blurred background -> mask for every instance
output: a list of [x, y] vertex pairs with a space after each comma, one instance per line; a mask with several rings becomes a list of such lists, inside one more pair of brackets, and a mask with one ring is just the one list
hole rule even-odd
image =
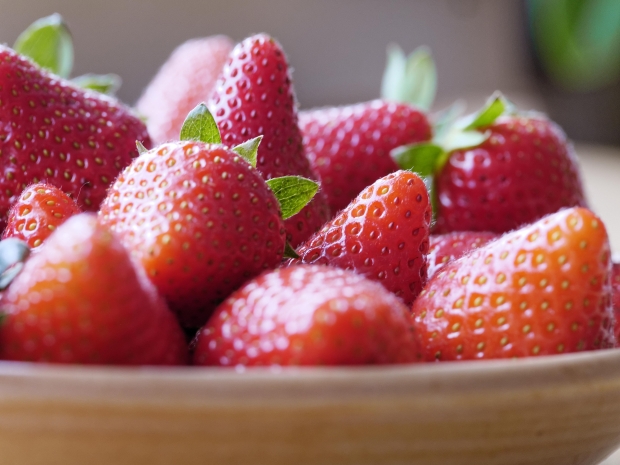
[[510, 94], [529, 96], [536, 92], [536, 78], [529, 53], [526, 27], [525, 4], [518, 0], [215, 0], [45, 0], [0, 0], [0, 41], [13, 44], [18, 34], [37, 18], [58, 12], [63, 15], [73, 33], [75, 48], [74, 74], [114, 72], [123, 77], [123, 85], [117, 95], [126, 102], [134, 103], [144, 87], [176, 46], [187, 39], [216, 34], [226, 34], [238, 41], [255, 32], [268, 32], [282, 43], [294, 68], [295, 85], [302, 107], [348, 103], [375, 98], [379, 92], [387, 44], [397, 42], [407, 53], [423, 43], [430, 46], [437, 62], [439, 81], [437, 106], [446, 105], [456, 98], [465, 97], [481, 104], [486, 95], [499, 88]]
[[118, 96], [129, 104], [135, 103], [143, 89], [175, 47], [187, 39], [223, 33], [238, 41], [255, 32], [268, 32], [281, 42], [293, 67], [297, 94], [302, 108], [351, 103], [378, 97], [388, 44], [397, 42], [407, 53], [422, 44], [430, 46], [436, 61], [438, 74], [438, 92], [434, 108], [439, 109], [460, 98], [466, 101], [470, 111], [477, 109], [494, 90], [499, 89], [522, 108], [544, 111], [564, 127], [569, 136], [577, 142], [592, 203], [617, 234], [614, 247], [620, 252], [620, 220], [605, 188], [616, 183], [616, 174], [620, 172], [620, 152], [608, 147], [620, 144], [620, 0], [216, 0], [0, 0], [0, 41], [13, 44], [19, 33], [36, 19], [58, 11], [64, 16], [73, 33], [75, 48], [74, 76], [89, 72], [119, 74], [124, 80]]
[[188, 0], [45, 0], [0, 0], [0, 41], [12, 44], [20, 32], [37, 18], [58, 12], [64, 16], [73, 33], [76, 50], [74, 74], [115, 72], [124, 78], [119, 97], [132, 105], [156, 71], [176, 46], [187, 39], [215, 34], [227, 34], [237, 41], [255, 32], [269, 32], [282, 43], [295, 70], [294, 75], [297, 93], [302, 107], [349, 103], [378, 97], [387, 44], [394, 42], [408, 52], [423, 43], [431, 47], [437, 63], [439, 82], [436, 108], [463, 97], [475, 108], [495, 89], [500, 89], [524, 107], [546, 111], [564, 126], [570, 136], [578, 140], [620, 144], [620, 87], [618, 83], [620, 64], [620, 1], [616, 0]]

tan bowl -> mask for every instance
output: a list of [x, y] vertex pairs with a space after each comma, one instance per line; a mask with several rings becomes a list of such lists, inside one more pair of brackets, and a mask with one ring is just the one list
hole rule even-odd
[[595, 464], [620, 445], [620, 349], [606, 351], [523, 360], [455, 363], [392, 367], [283, 370], [277, 373], [256, 369], [241, 373], [223, 369], [125, 369], [39, 366], [7, 363], [0, 365], [0, 463], [61, 465], [222, 464], [285, 465], [296, 464], [534, 464]]
[[[61, 367], [0, 362], [0, 464], [84, 465], [233, 464], [271, 465], [336, 464], [460, 464], [533, 464], [557, 465], [597, 464], [620, 445], [620, 349], [524, 360], [433, 364], [414, 366], [283, 370], [279, 372], [252, 369], [242, 374], [227, 370], [190, 368], [164, 369], [136, 369]], [[592, 203], [608, 226], [614, 247], [620, 247], [620, 220], [615, 203], [620, 196], [620, 156], [614, 151], [589, 148], [582, 161]]]

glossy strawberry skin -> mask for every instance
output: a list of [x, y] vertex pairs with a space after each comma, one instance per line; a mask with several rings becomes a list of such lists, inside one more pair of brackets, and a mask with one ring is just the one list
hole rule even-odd
[[32, 361], [58, 363], [134, 365], [177, 365], [187, 363], [187, 347], [179, 325], [141, 269], [135, 267], [124, 247], [107, 229], [99, 225], [94, 214], [80, 214], [69, 219], [47, 240], [40, 252], [30, 258], [3, 296], [3, 311], [5, 315], [0, 331], [0, 358], [7, 360]]
[[499, 237], [496, 233], [482, 232], [462, 231], [430, 236], [428, 258], [428, 277], [429, 279], [444, 267], [446, 263], [459, 258], [471, 251]]
[[615, 319], [615, 323], [614, 332], [617, 345], [620, 344], [620, 263], [612, 263], [612, 297]]
[[208, 100], [219, 75], [223, 68], [234, 45], [230, 38], [220, 35], [190, 40], [177, 47], [146, 88], [136, 105], [138, 112], [145, 117], [149, 133], [155, 144], [178, 140], [182, 125], [186, 117], [195, 106]]
[[424, 182], [415, 174], [408, 171], [398, 171], [382, 178], [362, 191], [358, 197], [297, 250], [301, 262], [309, 264], [322, 264], [352, 270], [372, 280], [378, 281], [409, 305], [419, 294], [426, 281], [427, 267], [428, 238], [431, 218], [431, 208]]
[[410, 327], [407, 307], [380, 285], [353, 273], [328, 267], [301, 265], [268, 272], [248, 283], [220, 305], [205, 327], [198, 333], [194, 353], [194, 365], [248, 366], [293, 365], [342, 365], [408, 363], [416, 360], [417, 353]]
[[390, 156], [391, 150], [403, 145], [430, 140], [432, 136], [431, 127], [425, 113], [407, 104], [376, 100], [349, 106], [322, 108], [300, 112], [299, 123], [303, 136], [303, 142], [312, 167], [319, 176], [322, 188], [327, 198], [332, 213], [336, 213], [347, 206], [363, 189], [378, 179], [399, 169]]
[[429, 361], [523, 357], [589, 350], [613, 346], [613, 314], [611, 302], [611, 265], [609, 245], [604, 225], [593, 213], [583, 208], [570, 208], [553, 214], [531, 225], [507, 234], [459, 259], [448, 264], [430, 280], [412, 309], [414, 331], [425, 359]]
[[442, 233], [453, 231], [488, 231], [503, 233], [536, 220], [563, 207], [582, 206], [586, 204], [574, 150], [559, 127], [542, 117], [503, 116], [490, 126], [480, 129], [490, 133], [489, 138], [478, 147], [453, 151], [444, 167], [436, 177], [436, 186], [439, 203], [435, 232]]
[[0, 120], [6, 122], [0, 132], [0, 151], [5, 162], [0, 180], [0, 222], [4, 227], [9, 207], [30, 183], [44, 181], [56, 186], [75, 199], [80, 207], [90, 211], [96, 211], [117, 174], [138, 154], [134, 142], [139, 139], [145, 146], [150, 147], [150, 140], [144, 124], [125, 107], [115, 100], [97, 93], [78, 89], [68, 82], [46, 72], [5, 46], [0, 46]]
[[[297, 105], [287, 61], [281, 46], [272, 38], [262, 33], [246, 39], [235, 47], [214, 91], [209, 107], [219, 127], [224, 145], [232, 147], [255, 137], [264, 136], [258, 151], [257, 168], [265, 179], [290, 175], [298, 175], [317, 181], [318, 177], [312, 170], [303, 148], [301, 133], [298, 126]], [[300, 212], [285, 221], [289, 242], [295, 247], [321, 227], [331, 216], [324, 196], [320, 190], [312, 201]]]
[[72, 216], [81, 212], [75, 201], [59, 189], [49, 184], [43, 183], [36, 183], [26, 188], [21, 194], [9, 212], [7, 226], [4, 231], [2, 237], [4, 239], [12, 237], [19, 239], [27, 243], [30, 248], [34, 250], [38, 249], [54, 230]]
[[186, 327], [198, 327], [204, 324], [212, 310], [233, 291], [246, 281], [267, 269], [274, 268], [281, 262], [285, 244], [285, 233], [278, 202], [258, 172], [238, 155], [222, 145], [210, 145], [199, 142], [183, 141], [162, 145], [142, 155], [119, 176], [102, 205], [99, 221], [111, 228], [142, 265], [150, 278]]

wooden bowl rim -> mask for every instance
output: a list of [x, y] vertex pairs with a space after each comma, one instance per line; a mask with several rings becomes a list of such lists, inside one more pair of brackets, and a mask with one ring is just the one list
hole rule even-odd
[[271, 402], [297, 402], [305, 400], [340, 402], [359, 397], [380, 398], [433, 396], [456, 397], [484, 392], [553, 390], [585, 389], [610, 383], [620, 383], [620, 348], [590, 352], [536, 357], [513, 360], [450, 362], [387, 366], [250, 368], [243, 369], [208, 367], [127, 367], [54, 365], [17, 362], [0, 362], [0, 399], [15, 398], [124, 401], [151, 401], [167, 403], [226, 402], [236, 403]]

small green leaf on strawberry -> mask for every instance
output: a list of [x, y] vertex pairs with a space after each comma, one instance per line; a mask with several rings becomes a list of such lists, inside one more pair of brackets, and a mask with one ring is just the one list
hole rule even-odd
[[448, 131], [464, 113], [466, 108], [466, 103], [462, 100], [457, 100], [448, 107], [437, 112], [431, 116], [433, 125], [434, 139], [437, 140], [442, 140]]
[[263, 138], [262, 135], [251, 139], [232, 148], [232, 150], [241, 156], [245, 159], [255, 168], [257, 164], [257, 154], [259, 146]]
[[40, 66], [47, 69], [60, 76], [66, 78], [70, 75], [73, 65], [73, 46], [71, 34], [62, 17], [57, 13], [50, 16], [37, 20], [24, 31], [20, 35], [17, 39], [13, 48], [19, 53], [28, 57]]
[[511, 111], [513, 105], [505, 98], [501, 92], [496, 91], [487, 101], [484, 107], [479, 111], [470, 117], [472, 121], [464, 127], [465, 130], [472, 130], [484, 127], [493, 124], [498, 117], [510, 111]]
[[317, 192], [319, 187], [318, 183], [306, 178], [299, 176], [283, 176], [265, 181], [276, 197], [280, 205], [282, 218], [286, 220], [300, 211], [307, 205]]
[[10, 238], [0, 241], [0, 290], [4, 290], [11, 282], [16, 275], [21, 271], [23, 264], [30, 254], [30, 249], [26, 243], [16, 238]]
[[188, 115], [183, 124], [180, 134], [180, 140], [184, 141], [188, 141], [192, 140], [206, 143], [215, 144], [221, 143], [221, 136], [217, 125], [212, 115], [205, 104], [201, 103], [194, 108]]
[[300, 258], [295, 249], [291, 245], [287, 240], [286, 242], [284, 251], [283, 256], [283, 258], [298, 259]]
[[433, 175], [436, 170], [436, 165], [438, 160], [443, 152], [441, 147], [432, 143], [417, 143], [395, 148], [390, 154], [396, 163], [400, 168], [412, 171], [423, 177]]
[[139, 155], [141, 155], [149, 150], [145, 148], [141, 141], [137, 140], [136, 143], [136, 147], [138, 151]]
[[122, 80], [118, 75], [110, 73], [101, 75], [88, 73], [84, 75], [79, 76], [72, 79], [72, 82], [79, 87], [84, 89], [97, 91], [97, 92], [108, 95], [115, 95], [115, 94], [121, 86]]
[[431, 106], [435, 97], [437, 80], [436, 67], [429, 49], [425, 47], [418, 47], [407, 58], [401, 48], [393, 44], [388, 47], [388, 54], [386, 68], [383, 76], [381, 93], [382, 99], [413, 104], [424, 110], [428, 110]]

